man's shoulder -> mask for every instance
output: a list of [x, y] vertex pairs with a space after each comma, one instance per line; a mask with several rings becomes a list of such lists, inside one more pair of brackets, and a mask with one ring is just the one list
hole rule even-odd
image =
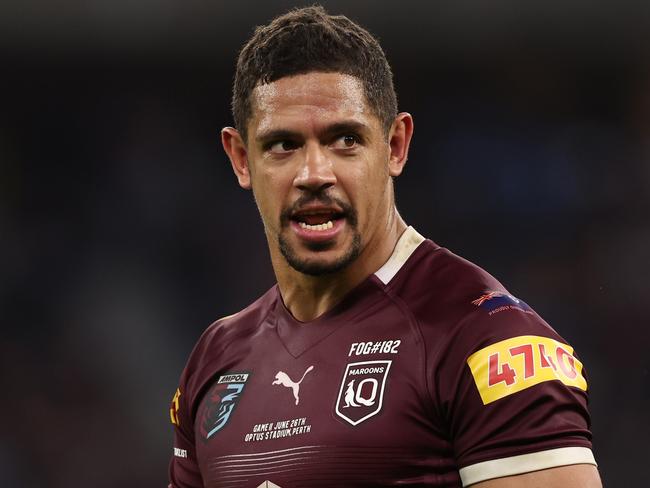
[[544, 337], [564, 342], [554, 329], [523, 300], [513, 295], [492, 275], [477, 265], [430, 241], [425, 241], [397, 276], [390, 292], [404, 304], [418, 324], [426, 343], [435, 349], [447, 347], [453, 341], [464, 355], [488, 344], [520, 337]]
[[484, 294], [493, 291], [499, 293], [508, 293], [502, 284], [489, 273], [477, 265], [461, 257], [429, 240], [425, 240], [390, 284], [390, 292], [400, 298], [417, 315], [436, 316], [468, 313], [476, 307], [472, 302]]
[[229, 362], [240, 350], [258, 327], [264, 323], [265, 319], [272, 310], [278, 295], [275, 285], [254, 302], [239, 312], [219, 319], [212, 323], [203, 333], [195, 345], [186, 363], [181, 379], [180, 387], [188, 402], [193, 403], [206, 384], [221, 367]]
[[208, 343], [212, 343], [216, 340], [228, 343], [240, 336], [246, 337], [254, 329], [260, 325], [272, 310], [278, 297], [277, 286], [273, 286], [255, 301], [237, 313], [222, 317], [212, 323], [204, 332], [201, 336], [197, 344]]
[[224, 358], [231, 346], [239, 340], [244, 340], [251, 335], [261, 325], [272, 310], [278, 295], [277, 286], [274, 286], [252, 303], [237, 313], [220, 318], [212, 323], [202, 334], [196, 343], [189, 357], [186, 369], [192, 370], [200, 369], [202, 365], [212, 362], [212, 358]]

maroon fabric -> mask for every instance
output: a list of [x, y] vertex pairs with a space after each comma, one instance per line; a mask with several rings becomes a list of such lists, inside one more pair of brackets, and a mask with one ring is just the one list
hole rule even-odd
[[535, 335], [566, 342], [535, 313], [514, 308], [491, 314], [487, 308], [471, 303], [487, 291], [506, 291], [496, 280], [480, 268], [425, 240], [387, 286], [373, 274], [332, 310], [309, 324], [299, 323], [288, 313], [275, 286], [243, 312], [216, 322], [206, 330], [196, 346], [181, 377], [178, 416], [170, 475], [172, 487], [256, 487], [268, 480], [281, 487], [347, 486], [461, 487], [458, 469], [479, 462], [560, 447], [591, 447], [586, 393], [557, 381], [544, 382], [484, 406], [467, 363], [467, 356], [488, 345], [514, 336]]

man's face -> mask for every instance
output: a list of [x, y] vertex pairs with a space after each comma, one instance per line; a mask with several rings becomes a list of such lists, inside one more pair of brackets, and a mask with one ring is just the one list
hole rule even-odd
[[259, 86], [252, 92], [253, 114], [248, 126], [247, 152], [250, 181], [270, 245], [277, 244], [279, 250], [291, 267], [306, 274], [317, 275], [335, 272], [345, 267], [357, 258], [372, 239], [381, 237], [394, 203], [388, 163], [390, 148], [380, 121], [367, 105], [361, 83], [357, 78], [339, 73], [309, 73], [280, 79], [272, 83]]

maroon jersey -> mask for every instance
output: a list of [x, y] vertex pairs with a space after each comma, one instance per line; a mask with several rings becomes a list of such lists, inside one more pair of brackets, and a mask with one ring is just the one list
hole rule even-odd
[[277, 285], [249, 307], [210, 326], [198, 342], [183, 373], [169, 413], [175, 428], [174, 454], [170, 466], [170, 487], [264, 487], [363, 486], [456, 487], [494, 478], [570, 464], [595, 463], [591, 450], [585, 379], [580, 362], [569, 345], [525, 303], [509, 294], [502, 285], [485, 271], [427, 240], [410, 227], [401, 237], [390, 260], [327, 313], [307, 324], [296, 321], [284, 306]]

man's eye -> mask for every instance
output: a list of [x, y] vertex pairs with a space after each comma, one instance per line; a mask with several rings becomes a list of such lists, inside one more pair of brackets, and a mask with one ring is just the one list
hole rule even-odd
[[343, 135], [334, 140], [331, 146], [336, 149], [349, 149], [353, 148], [359, 144], [359, 139], [356, 135], [348, 134], [347, 135]]
[[279, 141], [270, 145], [268, 150], [273, 153], [283, 153], [290, 152], [298, 148], [297, 144], [291, 141]]

